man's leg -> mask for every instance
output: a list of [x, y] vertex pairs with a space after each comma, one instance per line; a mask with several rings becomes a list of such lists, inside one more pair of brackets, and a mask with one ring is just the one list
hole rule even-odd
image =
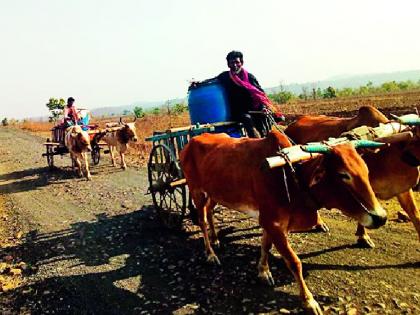
[[247, 133], [248, 137], [253, 138], [259, 138], [261, 137], [259, 133], [256, 129], [252, 118], [250, 114], [242, 114], [240, 118], [241, 124], [242, 122], [244, 126]]

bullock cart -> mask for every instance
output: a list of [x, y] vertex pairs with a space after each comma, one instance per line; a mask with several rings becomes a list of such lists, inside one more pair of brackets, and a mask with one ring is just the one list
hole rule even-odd
[[[157, 131], [145, 140], [153, 143], [148, 163], [148, 170], [149, 192], [152, 196], [153, 203], [158, 212], [160, 218], [167, 227], [180, 229], [188, 208], [193, 207], [190, 199], [187, 195], [187, 185], [179, 161], [179, 153], [192, 137], [208, 132], [214, 133], [221, 132], [219, 127], [234, 126], [238, 123], [223, 122], [169, 129], [162, 132]], [[387, 137], [397, 134], [407, 130], [406, 124], [411, 124], [413, 119], [418, 122], [418, 118], [410, 116], [403, 116], [399, 121], [381, 125], [375, 128], [366, 127], [358, 128], [338, 138], [332, 138], [321, 143], [312, 143], [305, 145], [297, 145], [279, 150], [279, 154], [266, 160], [266, 168], [282, 167], [287, 164], [304, 161], [317, 155], [328, 147], [352, 141], [359, 147], [375, 147], [379, 144], [370, 142], [376, 140], [388, 142]]]
[[[148, 163], [148, 175], [149, 187], [148, 191], [152, 196], [153, 203], [158, 212], [159, 217], [166, 226], [172, 228], [181, 228], [183, 219], [185, 217], [187, 209], [187, 192], [186, 181], [183, 175], [179, 162], [179, 153], [192, 137], [208, 132], [212, 133], [223, 132], [230, 132], [235, 133], [238, 137], [245, 136], [241, 125], [235, 122], [218, 122], [220, 123], [202, 124], [191, 125], [189, 126], [169, 129], [165, 131], [155, 131], [152, 136], [145, 139], [153, 144]], [[188, 207], [192, 206], [189, 201]]]
[[[51, 170], [54, 166], [54, 156], [58, 155], [62, 156], [69, 153], [64, 141], [65, 133], [66, 129], [61, 126], [56, 126], [51, 129], [51, 138], [47, 138], [46, 142], [42, 144], [46, 147], [46, 152], [41, 155], [44, 157], [46, 157], [48, 166], [49, 166]], [[90, 137], [92, 151], [91, 152], [92, 163], [96, 165], [99, 163], [101, 155], [102, 146], [105, 144], [101, 142], [102, 137], [107, 133], [121, 129], [123, 127], [116, 127], [99, 129], [97, 125], [88, 125], [86, 130]]]

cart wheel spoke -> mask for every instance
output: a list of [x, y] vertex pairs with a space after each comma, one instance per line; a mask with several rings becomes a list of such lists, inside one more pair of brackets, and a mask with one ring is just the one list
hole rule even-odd
[[99, 163], [100, 159], [100, 149], [99, 145], [96, 144], [92, 146], [91, 156], [93, 164], [96, 165]]
[[179, 228], [182, 226], [182, 222], [186, 209], [186, 189], [185, 185], [171, 188], [170, 183], [175, 181], [181, 178], [181, 170], [174, 154], [168, 146], [161, 144], [153, 148], [149, 158], [148, 169], [149, 185], [154, 205], [158, 212], [161, 219], [166, 226], [172, 228]]

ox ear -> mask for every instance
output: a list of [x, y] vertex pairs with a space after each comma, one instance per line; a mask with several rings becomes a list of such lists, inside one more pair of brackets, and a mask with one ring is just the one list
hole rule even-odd
[[356, 149], [359, 148], [372, 148], [374, 149], [382, 147], [385, 143], [373, 141], [367, 140], [353, 140], [355, 141], [351, 141], [351, 142]]

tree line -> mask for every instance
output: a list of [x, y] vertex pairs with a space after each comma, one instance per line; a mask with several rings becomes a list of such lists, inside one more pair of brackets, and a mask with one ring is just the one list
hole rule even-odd
[[269, 98], [276, 103], [280, 104], [284, 104], [297, 99], [306, 100], [328, 99], [340, 97], [365, 96], [379, 94], [385, 94], [391, 92], [399, 92], [403, 91], [416, 90], [420, 89], [420, 79], [416, 82], [410, 80], [397, 82], [393, 81], [385, 82], [380, 85], [374, 86], [372, 82], [370, 81], [365, 85], [354, 88], [347, 87], [338, 89], [330, 86], [324, 89], [313, 87], [310, 89], [307, 87], [302, 87], [302, 92], [299, 94], [284, 90], [281, 86], [279, 92], [268, 94]]

